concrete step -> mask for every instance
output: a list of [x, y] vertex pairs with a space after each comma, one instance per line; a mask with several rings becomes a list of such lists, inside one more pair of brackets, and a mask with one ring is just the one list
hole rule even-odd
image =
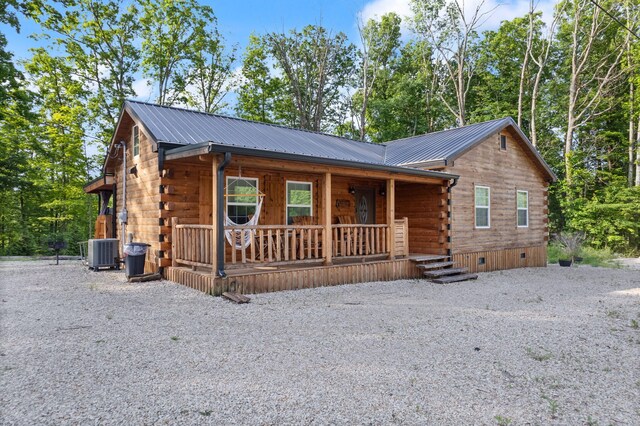
[[433, 281], [431, 282], [442, 284], [464, 281], [469, 280], [474, 280], [478, 278], [477, 274], [460, 274], [462, 275], [457, 275], [447, 276], [431, 280]]
[[450, 266], [452, 266], [456, 263], [453, 261], [447, 261], [445, 262], [426, 263], [418, 264], [416, 266], [421, 269], [433, 269], [444, 268]]
[[429, 270], [424, 272], [424, 276], [431, 278], [435, 278], [453, 275], [463, 274], [468, 272], [468, 268], [464, 267], [459, 268], [454, 268], [435, 270]]

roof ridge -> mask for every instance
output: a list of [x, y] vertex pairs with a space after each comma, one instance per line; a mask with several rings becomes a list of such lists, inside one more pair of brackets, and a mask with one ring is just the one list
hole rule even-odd
[[505, 117], [488, 120], [476, 123], [466, 124], [468, 125], [446, 129], [441, 130], [407, 137], [388, 141], [384, 142], [383, 145], [388, 146], [388, 144], [426, 136], [429, 136], [441, 133], [449, 132], [489, 123], [512, 119], [510, 116], [505, 116]]
[[128, 99], [124, 101], [126, 102], [141, 104], [156, 107], [176, 110], [194, 113], [203, 115], [216, 117], [256, 124], [291, 130], [304, 132], [326, 136], [338, 138], [346, 141], [384, 147], [384, 144], [358, 140], [325, 132], [317, 131], [299, 128], [273, 123], [264, 122], [226, 115], [213, 113], [209, 113], [183, 107], [170, 106], [136, 100]]

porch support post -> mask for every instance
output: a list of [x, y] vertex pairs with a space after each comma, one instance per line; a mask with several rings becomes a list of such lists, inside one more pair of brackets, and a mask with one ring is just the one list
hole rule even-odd
[[388, 236], [387, 240], [389, 248], [389, 257], [391, 260], [395, 259], [396, 254], [395, 245], [395, 179], [392, 178], [387, 180], [386, 185], [386, 206], [388, 230]]
[[332, 211], [331, 194], [332, 182], [331, 173], [327, 172], [324, 174], [323, 185], [323, 201], [322, 205], [324, 232], [322, 249], [323, 247], [324, 265], [332, 265], [332, 250], [333, 246], [332, 241], [332, 220], [331, 209]]
[[217, 155], [213, 155], [212, 158], [212, 220], [211, 249], [212, 275], [216, 276], [218, 269], [217, 254], [218, 228], [217, 224], [218, 210], [218, 198], [217, 194], [218, 182], [218, 170], [219, 160]]

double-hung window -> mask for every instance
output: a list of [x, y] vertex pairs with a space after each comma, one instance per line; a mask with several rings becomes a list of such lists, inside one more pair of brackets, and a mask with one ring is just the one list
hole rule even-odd
[[524, 191], [518, 190], [517, 193], [517, 227], [528, 227], [528, 191]]
[[139, 134], [139, 127], [135, 124], [132, 129], [133, 153], [134, 157], [135, 157], [139, 156], [140, 152], [140, 148], [139, 139], [140, 141]]
[[304, 216], [313, 216], [312, 205], [312, 183], [310, 182], [286, 181], [286, 216], [287, 224], [293, 224], [293, 217]]
[[230, 220], [239, 225], [248, 223], [256, 212], [258, 201], [258, 179], [254, 178], [236, 177], [227, 177], [227, 189], [226, 193], [227, 211], [227, 215]]
[[490, 228], [490, 188], [485, 186], [475, 186], [475, 228]]

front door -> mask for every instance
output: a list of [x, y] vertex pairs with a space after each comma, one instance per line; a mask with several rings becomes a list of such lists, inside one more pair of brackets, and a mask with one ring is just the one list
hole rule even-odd
[[355, 193], [355, 210], [356, 222], [360, 224], [375, 224], [375, 189], [357, 189]]

